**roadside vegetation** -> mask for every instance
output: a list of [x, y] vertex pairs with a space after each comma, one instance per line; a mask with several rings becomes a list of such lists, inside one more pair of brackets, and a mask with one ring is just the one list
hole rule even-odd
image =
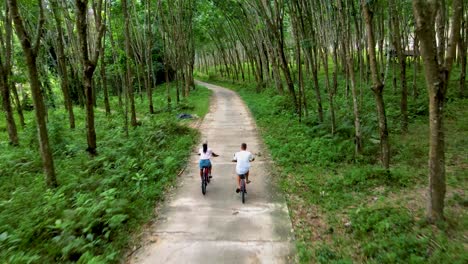
[[[153, 96], [156, 114], [147, 114], [147, 100], [136, 99], [137, 118], [140, 125], [125, 132], [123, 113], [115, 112], [108, 116], [102, 108], [96, 108], [96, 127], [99, 151], [95, 158], [90, 158], [86, 150], [86, 137], [84, 131], [85, 111], [81, 108], [75, 108], [76, 130], [67, 129], [67, 112], [63, 109], [49, 109], [48, 114], [49, 134], [56, 166], [58, 187], [51, 190], [46, 186], [39, 153], [36, 130], [31, 111], [25, 112], [27, 124], [19, 133], [22, 144], [16, 147], [7, 145], [6, 133], [0, 133], [0, 237], [0, 263], [117, 263], [128, 250], [132, 238], [154, 215], [154, 207], [165, 197], [164, 193], [173, 185], [178, 174], [184, 167], [192, 146], [198, 139], [198, 131], [188, 127], [189, 123], [176, 119], [179, 113], [196, 114], [201, 118], [207, 113], [210, 91], [198, 86], [189, 96], [171, 109], [167, 109], [164, 95]], [[119, 109], [117, 97], [111, 97], [112, 109]], [[0, 119], [0, 132], [5, 130], [4, 119]], [[164, 85], [156, 89], [167, 89]]]

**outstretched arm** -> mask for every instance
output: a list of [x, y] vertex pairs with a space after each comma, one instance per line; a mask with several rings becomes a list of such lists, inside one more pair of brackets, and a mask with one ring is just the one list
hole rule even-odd
[[213, 152], [212, 154], [214, 157], [218, 157], [219, 155]]

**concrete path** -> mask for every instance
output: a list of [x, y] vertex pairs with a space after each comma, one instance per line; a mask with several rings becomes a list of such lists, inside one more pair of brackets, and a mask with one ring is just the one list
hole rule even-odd
[[[246, 106], [236, 93], [218, 86], [202, 83], [198, 83], [207, 87], [213, 91], [211, 109], [203, 121], [200, 128], [203, 140], [208, 140], [209, 147], [222, 156], [212, 159], [214, 178], [208, 186], [206, 196], [202, 195], [201, 191], [197, 155], [193, 155], [185, 172], [181, 175], [180, 184], [175, 194], [159, 212], [159, 216], [148, 232], [146, 245], [134, 254], [129, 263], [279, 263], [295, 263], [294, 246], [291, 224], [286, 204], [272, 183], [270, 171], [270, 158], [262, 155], [263, 147], [257, 132], [255, 123]], [[235, 163], [230, 162], [235, 152], [239, 151], [241, 142], [247, 143], [249, 150], [256, 155], [256, 160], [252, 163], [251, 174], [252, 183], [247, 186], [248, 193], [245, 204], [242, 204], [240, 195], [235, 193]]]

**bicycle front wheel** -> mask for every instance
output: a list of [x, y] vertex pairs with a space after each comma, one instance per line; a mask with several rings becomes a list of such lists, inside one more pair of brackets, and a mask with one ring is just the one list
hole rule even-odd
[[202, 180], [201, 187], [203, 196], [204, 195], [206, 194], [206, 181], [204, 180]]

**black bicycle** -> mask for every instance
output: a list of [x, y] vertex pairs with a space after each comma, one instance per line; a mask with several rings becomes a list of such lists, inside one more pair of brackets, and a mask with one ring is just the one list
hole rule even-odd
[[203, 167], [202, 170], [202, 180], [201, 184], [202, 194], [205, 195], [206, 193], [206, 188], [209, 182], [210, 182], [209, 175], [209, 168], [207, 167]]
[[243, 175], [239, 175], [240, 179], [240, 192], [242, 200], [242, 203], [245, 203], [245, 197], [247, 193], [246, 188], [246, 174], [241, 174]]

